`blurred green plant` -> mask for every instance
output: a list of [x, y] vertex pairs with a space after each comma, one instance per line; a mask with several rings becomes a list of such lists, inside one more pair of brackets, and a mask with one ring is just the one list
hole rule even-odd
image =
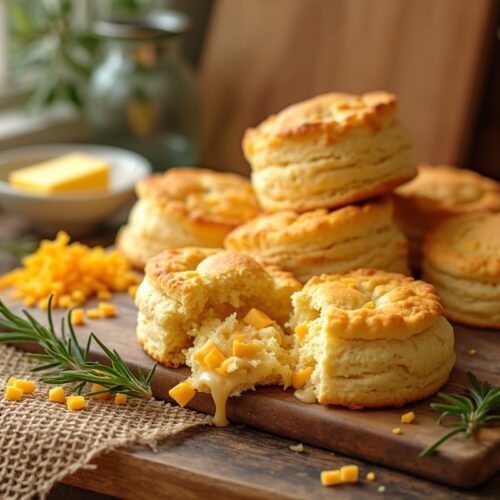
[[24, 104], [30, 109], [39, 109], [63, 101], [68, 102], [79, 108], [83, 107], [85, 88], [92, 69], [100, 41], [91, 31], [91, 26], [94, 20], [104, 16], [141, 14], [152, 7], [153, 0], [10, 0], [9, 7], [12, 71], [14, 83], [24, 82], [28, 79], [33, 82]]
[[26, 256], [35, 251], [37, 247], [36, 242], [30, 239], [26, 239], [10, 240], [0, 240], [0, 252], [3, 252], [11, 254], [19, 260]]

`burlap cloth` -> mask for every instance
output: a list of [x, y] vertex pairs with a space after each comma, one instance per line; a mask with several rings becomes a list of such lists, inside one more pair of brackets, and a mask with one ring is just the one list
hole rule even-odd
[[64, 405], [49, 402], [47, 398], [49, 386], [38, 383], [34, 395], [25, 395], [21, 401], [6, 401], [3, 397], [7, 380], [11, 376], [36, 380], [36, 376], [29, 369], [36, 365], [22, 351], [0, 344], [0, 499], [26, 499], [37, 495], [44, 497], [55, 483], [77, 470], [105, 451], [134, 444], [153, 445], [159, 440], [180, 432], [188, 427], [212, 423], [212, 418], [198, 413], [158, 402], [147, 402], [130, 399], [125, 406], [115, 405], [113, 401], [88, 401], [88, 409], [77, 412], [68, 411]]

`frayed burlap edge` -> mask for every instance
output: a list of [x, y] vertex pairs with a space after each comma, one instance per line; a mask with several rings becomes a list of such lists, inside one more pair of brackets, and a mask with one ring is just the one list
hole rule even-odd
[[130, 400], [126, 405], [120, 406], [111, 401], [88, 401], [88, 409], [78, 412], [68, 411], [64, 405], [49, 402], [47, 398], [49, 387], [37, 382], [37, 389], [33, 395], [25, 395], [20, 402], [2, 399], [8, 377], [37, 379], [29, 370], [35, 365], [24, 353], [11, 347], [0, 345], [0, 389], [2, 397], [0, 401], [0, 498], [27, 499], [37, 495], [44, 499], [56, 482], [84, 467], [88, 467], [90, 462], [105, 452], [134, 445], [147, 445], [154, 448], [158, 442], [194, 426], [212, 424], [212, 417], [157, 401]]

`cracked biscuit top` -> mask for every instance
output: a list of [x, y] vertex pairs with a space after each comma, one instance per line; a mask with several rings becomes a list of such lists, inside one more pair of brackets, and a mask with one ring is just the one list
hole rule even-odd
[[222, 224], [234, 227], [256, 216], [260, 210], [249, 180], [236, 174], [215, 172], [210, 170], [198, 168], [181, 167], [169, 169], [166, 173], [149, 176], [138, 183], [137, 192], [139, 198], [145, 198], [153, 201], [162, 208], [199, 222]]
[[436, 292], [433, 286], [421, 281], [399, 274], [369, 269], [361, 269], [341, 275], [324, 275], [313, 277], [300, 292], [294, 293], [293, 300], [296, 313], [295, 322], [315, 320], [318, 316], [323, 319], [326, 333], [339, 338], [354, 339], [400, 339], [407, 338], [431, 326], [441, 315], [442, 309]]
[[277, 114], [271, 116], [255, 128], [249, 128], [245, 133], [243, 145], [245, 155], [248, 159], [252, 156], [255, 147], [259, 147], [261, 141], [267, 142], [269, 146], [288, 140], [310, 139], [321, 135], [327, 144], [332, 144], [351, 131], [366, 128], [376, 131], [382, 128], [384, 122], [394, 116], [397, 108], [397, 101], [394, 95], [384, 92], [370, 92], [360, 95], [354, 95], [342, 93], [331, 93], [320, 95], [308, 100], [289, 106]]

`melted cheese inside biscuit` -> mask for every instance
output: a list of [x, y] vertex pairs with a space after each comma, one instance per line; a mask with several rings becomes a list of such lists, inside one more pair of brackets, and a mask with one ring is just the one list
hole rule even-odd
[[224, 426], [228, 424], [226, 413], [226, 404], [229, 397], [240, 395], [244, 390], [255, 390], [256, 385], [281, 385], [286, 388], [290, 384], [292, 375], [292, 358], [288, 348], [291, 341], [276, 323], [260, 328], [255, 327], [237, 319], [236, 312], [222, 321], [218, 319], [210, 320], [194, 330], [191, 335], [196, 335], [193, 347], [186, 352], [187, 363], [192, 369], [191, 383], [197, 391], [211, 393], [216, 409], [214, 421], [217, 426]]

